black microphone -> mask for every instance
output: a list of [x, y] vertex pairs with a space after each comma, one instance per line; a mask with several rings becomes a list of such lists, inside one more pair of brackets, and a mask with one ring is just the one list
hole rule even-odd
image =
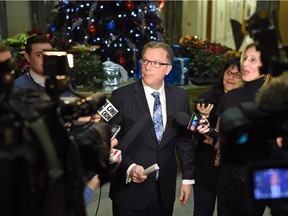
[[58, 109], [61, 112], [63, 119], [68, 120], [73, 120], [77, 119], [82, 116], [89, 116], [97, 113], [99, 108], [103, 106], [106, 102], [106, 96], [102, 93], [97, 92], [85, 98], [73, 97], [60, 97], [61, 101], [60, 105]]
[[86, 102], [87, 105], [87, 103], [89, 104], [91, 108], [91, 112], [92, 114], [96, 114], [97, 113], [99, 108], [103, 106], [106, 102], [106, 95], [105, 97], [104, 93], [96, 92], [98, 93], [95, 93], [85, 98]]
[[187, 113], [183, 112], [180, 112], [175, 115], [175, 119], [179, 124], [183, 126], [187, 126], [187, 129], [193, 132], [196, 132], [197, 128], [200, 123], [199, 122], [202, 118], [198, 113], [197, 115], [194, 111], [191, 116], [191, 118]]
[[178, 124], [182, 125], [183, 126], [187, 126], [190, 120], [190, 117], [187, 113], [183, 112], [179, 112], [175, 114], [174, 118]]
[[[175, 117], [174, 117], [177, 123], [183, 126], [187, 126], [187, 129], [191, 131], [194, 132], [197, 130], [197, 126], [199, 125], [199, 121], [203, 118], [201, 116], [193, 112], [192, 116], [190, 117], [187, 113], [183, 112], [180, 112], [176, 114]], [[218, 130], [215, 129], [210, 127], [210, 131], [204, 134], [208, 136], [209, 136], [215, 140], [216, 140], [219, 138], [219, 134]], [[191, 130], [191, 126], [194, 129], [192, 130]]]
[[149, 113], [145, 113], [145, 114], [141, 116], [131, 128], [119, 141], [119, 146], [121, 146], [121, 151], [124, 152], [125, 152], [127, 148], [128, 148], [131, 143], [136, 137], [144, 127], [151, 118], [150, 114]]
[[114, 106], [113, 105], [110, 101], [106, 99], [106, 100], [105, 104], [98, 109], [98, 111], [97, 111], [100, 116], [107, 122], [109, 122], [118, 112], [117, 108]]

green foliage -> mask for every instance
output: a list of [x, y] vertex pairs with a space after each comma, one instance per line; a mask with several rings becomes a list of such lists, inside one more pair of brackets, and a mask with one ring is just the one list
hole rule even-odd
[[190, 57], [190, 62], [189, 69], [191, 77], [200, 78], [217, 79], [222, 71], [225, 63], [228, 57], [236, 54], [228, 47], [222, 45], [218, 43], [213, 43], [207, 40], [206, 41], [202, 40], [196, 36], [186, 35], [181, 38], [179, 42], [180, 46], [180, 55], [184, 57]]
[[[85, 87], [90, 87], [94, 85], [96, 80], [103, 80], [104, 74], [102, 63], [99, 59], [99, 56], [95, 52], [91, 51], [98, 47], [79, 46], [81, 45], [73, 47], [69, 47], [66, 41], [62, 40], [64, 39], [60, 37], [58, 38], [53, 38], [51, 42], [53, 43], [54, 50], [63, 50], [68, 52], [72, 52], [74, 55], [75, 61], [74, 76], [76, 80], [76, 85], [82, 85]], [[29, 69], [29, 64], [24, 56], [24, 45], [27, 39], [35, 34], [21, 33], [1, 41], [5, 45], [10, 48], [12, 54], [15, 59], [17, 66], [16, 75], [19, 76], [21, 75]]]
[[4, 44], [8, 47], [10, 48], [11, 53], [15, 60], [16, 64], [16, 75], [18, 76], [22, 74], [29, 68], [29, 64], [25, 58], [24, 55], [24, 45], [27, 39], [32, 36], [26, 33], [20, 33], [8, 38], [1, 41], [0, 42]]
[[88, 52], [78, 52], [74, 54], [75, 58], [75, 72], [74, 76], [76, 79], [76, 84], [78, 85], [82, 85], [85, 87], [90, 87], [94, 85], [96, 80], [103, 80], [104, 76], [103, 66], [101, 61], [100, 60], [98, 55], [94, 52], [90, 52], [86, 51]]
[[223, 69], [224, 65], [223, 58], [224, 60], [224, 54], [215, 54], [207, 52], [205, 49], [195, 49], [192, 54], [191, 52], [192, 59], [190, 62], [190, 66], [191, 72], [193, 77], [204, 78], [218, 78], [220, 73]]

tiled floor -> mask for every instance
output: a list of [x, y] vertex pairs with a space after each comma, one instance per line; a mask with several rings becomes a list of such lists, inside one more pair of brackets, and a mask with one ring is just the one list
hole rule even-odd
[[[178, 187], [176, 193], [176, 200], [174, 206], [174, 211], [173, 216], [192, 216], [193, 214], [193, 194], [191, 197], [188, 202], [185, 206], [181, 206], [178, 201], [179, 197], [180, 176], [180, 174], [177, 179], [177, 185]], [[107, 184], [102, 187], [101, 194], [101, 198], [100, 202], [97, 216], [112, 216], [112, 205], [111, 201], [108, 196], [109, 188], [109, 184]], [[96, 211], [98, 203], [100, 191], [100, 189], [98, 189], [95, 194], [90, 204], [88, 205], [87, 210], [87, 216], [95, 216]], [[269, 210], [267, 208], [263, 216], [268, 216], [270, 215]], [[216, 215], [215, 211], [213, 216], [217, 216], [217, 213]]]

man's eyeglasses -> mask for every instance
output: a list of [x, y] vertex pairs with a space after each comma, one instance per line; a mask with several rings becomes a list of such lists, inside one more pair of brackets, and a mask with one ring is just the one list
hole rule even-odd
[[141, 60], [141, 64], [145, 66], [149, 64], [150, 62], [151, 64], [151, 66], [155, 68], [159, 68], [163, 65], [172, 65], [168, 63], [157, 62], [155, 61], [151, 61], [143, 58]]
[[225, 76], [230, 77], [232, 74], [232, 78], [233, 77], [237, 79], [240, 79], [241, 78], [241, 74], [238, 72], [234, 73], [229, 70], [226, 70], [224, 73]]

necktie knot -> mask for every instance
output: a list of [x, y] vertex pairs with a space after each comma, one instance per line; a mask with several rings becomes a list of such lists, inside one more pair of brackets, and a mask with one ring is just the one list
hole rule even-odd
[[153, 120], [155, 131], [157, 138], [159, 144], [162, 138], [163, 132], [163, 125], [162, 110], [161, 106], [160, 97], [159, 98], [160, 93], [158, 92], [153, 92], [152, 95], [155, 98], [153, 110]]
[[161, 99], [159, 97], [160, 93], [158, 92], [153, 92], [152, 95], [156, 100], [157, 100]]

